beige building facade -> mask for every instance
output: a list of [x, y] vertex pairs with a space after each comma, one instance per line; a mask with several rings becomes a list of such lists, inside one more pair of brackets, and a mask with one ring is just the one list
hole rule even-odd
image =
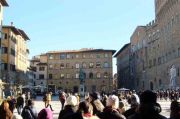
[[13, 26], [3, 26], [2, 28], [3, 36], [4, 36], [2, 40], [1, 41], [1, 50], [2, 48], [1, 55], [1, 60], [2, 64], [1, 66], [2, 78], [5, 82], [13, 84], [17, 83], [21, 83], [23, 82], [18, 82], [22, 79], [25, 78], [25, 74], [28, 69], [28, 56], [29, 52], [27, 48], [27, 43], [26, 45], [27, 40], [29, 40], [28, 36], [26, 35], [24, 31]]
[[79, 49], [81, 50], [60, 51], [51, 51], [46, 53], [47, 59], [47, 86], [48, 90], [53, 92], [54, 93], [60, 90], [63, 90], [67, 92], [79, 92], [80, 86], [80, 78], [79, 80], [80, 73], [80, 69], [83, 73], [84, 78], [85, 84], [84, 82], [85, 88], [85, 92], [100, 91], [108, 92], [113, 90], [113, 84], [112, 63], [112, 56], [115, 52], [115, 50], [92, 49]]

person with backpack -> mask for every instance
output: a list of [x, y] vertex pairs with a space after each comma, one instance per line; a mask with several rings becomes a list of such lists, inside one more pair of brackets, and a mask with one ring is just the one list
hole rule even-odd
[[37, 119], [37, 117], [38, 115], [36, 110], [34, 106], [34, 102], [32, 100], [28, 100], [27, 103], [28, 104], [24, 107], [21, 115], [23, 119]]

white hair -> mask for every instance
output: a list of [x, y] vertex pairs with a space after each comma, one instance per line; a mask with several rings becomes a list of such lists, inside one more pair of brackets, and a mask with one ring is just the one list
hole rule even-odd
[[107, 102], [107, 106], [111, 106], [116, 109], [120, 108], [119, 107], [119, 98], [115, 95], [110, 95], [108, 98]]

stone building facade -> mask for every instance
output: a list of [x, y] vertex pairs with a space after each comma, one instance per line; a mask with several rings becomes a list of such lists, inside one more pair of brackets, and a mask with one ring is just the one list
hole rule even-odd
[[113, 56], [117, 58], [117, 82], [118, 88], [123, 88], [134, 89], [134, 83], [132, 79], [131, 80], [130, 65], [130, 57], [131, 47], [130, 43], [126, 44]]
[[[155, 0], [155, 20], [154, 20], [145, 26], [139, 26], [143, 31], [136, 29], [134, 33], [131, 38], [131, 42], [132, 56], [133, 62], [132, 69], [135, 69], [134, 76], [136, 77], [133, 77], [136, 83], [136, 88], [137, 90], [144, 89], [149, 89], [153, 90], [162, 89], [167, 89], [171, 87], [169, 87], [170, 81], [170, 68], [171, 68], [173, 64], [176, 68], [176, 73], [177, 71], [176, 78], [176, 87], [180, 87], [180, 32], [180, 1], [178, 0]], [[139, 35], [141, 37], [135, 37]]]
[[81, 50], [60, 51], [51, 51], [46, 53], [47, 59], [47, 86], [48, 90], [53, 92], [54, 93], [58, 91], [59, 90], [63, 90], [67, 92], [79, 92], [79, 88], [80, 84], [79, 76], [80, 70], [82, 70], [84, 75], [85, 87], [85, 92], [99, 91], [103, 91], [108, 92], [113, 90], [113, 84], [112, 63], [112, 56], [115, 52], [115, 50], [92, 49], [91, 49], [79, 49]]

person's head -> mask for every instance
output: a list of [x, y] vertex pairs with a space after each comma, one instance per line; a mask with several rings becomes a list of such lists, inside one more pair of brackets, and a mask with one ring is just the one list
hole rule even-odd
[[38, 118], [36, 119], [53, 119], [53, 115], [51, 110], [49, 108], [45, 108], [41, 110], [38, 114]]
[[9, 104], [6, 100], [2, 102], [1, 107], [4, 111], [8, 110], [9, 108]]
[[107, 106], [117, 109], [119, 108], [119, 98], [118, 97], [114, 95], [110, 95], [107, 100]]
[[91, 100], [95, 100], [99, 99], [100, 96], [98, 92], [94, 92], [90, 94], [90, 98]]
[[82, 113], [87, 114], [85, 113], [89, 113], [93, 114], [93, 108], [91, 104], [92, 103], [86, 102], [88, 101], [84, 101], [80, 103], [79, 106], [78, 112], [79, 111]]
[[180, 102], [176, 101], [172, 101], [171, 106], [170, 110], [171, 108], [171, 112], [170, 117], [174, 119], [178, 119], [180, 116]]
[[28, 106], [33, 106], [34, 105], [34, 101], [30, 99], [29, 99], [27, 103]]
[[143, 92], [140, 96], [140, 103], [142, 104], [146, 103], [144, 104], [151, 103], [156, 103], [157, 101], [157, 97], [156, 93], [153, 92], [149, 90], [147, 90]]
[[75, 106], [79, 105], [78, 104], [78, 102], [77, 97], [76, 97], [72, 95], [71, 95], [67, 97], [66, 101], [66, 105]]
[[22, 96], [22, 94], [20, 93], [17, 95]]

